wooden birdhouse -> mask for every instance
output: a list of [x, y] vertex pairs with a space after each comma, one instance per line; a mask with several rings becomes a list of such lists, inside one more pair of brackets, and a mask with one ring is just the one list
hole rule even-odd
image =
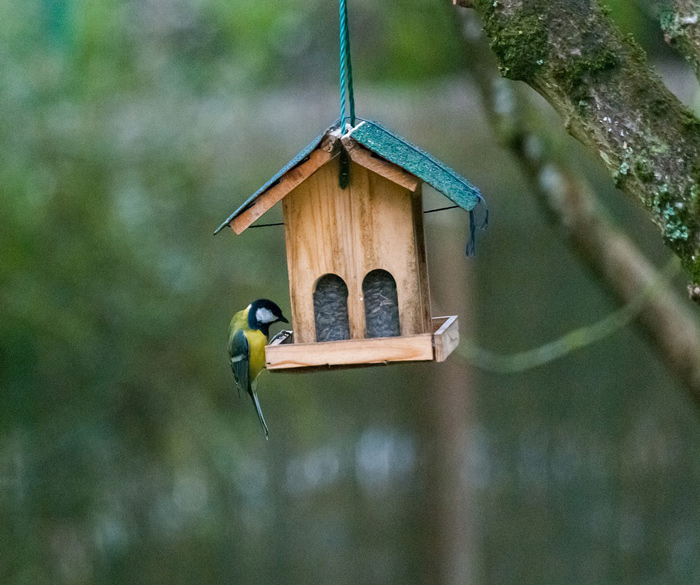
[[215, 232], [229, 226], [239, 235], [281, 200], [283, 207], [293, 334], [279, 337], [266, 347], [267, 368], [272, 371], [412, 361], [443, 361], [459, 344], [457, 316], [432, 317], [423, 227], [422, 185], [425, 181], [470, 214], [472, 233], [474, 228], [473, 209], [482, 198], [477, 189], [459, 175], [423, 151], [372, 121], [361, 121], [341, 135], [337, 123], [310, 144], [228, 218]]

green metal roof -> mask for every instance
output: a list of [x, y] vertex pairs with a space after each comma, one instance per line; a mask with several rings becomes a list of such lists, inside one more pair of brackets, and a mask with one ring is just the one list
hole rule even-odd
[[[452, 169], [418, 147], [386, 129], [376, 122], [359, 119], [359, 123], [344, 136], [356, 141], [369, 150], [417, 177], [430, 185], [464, 210], [469, 211], [472, 230], [475, 223], [473, 211], [477, 204], [484, 201], [478, 189]], [[322, 134], [316, 138], [247, 200], [222, 223], [214, 233], [218, 233], [234, 219], [250, 207], [258, 197], [279, 182], [282, 176], [306, 160], [311, 153], [319, 146], [326, 135], [337, 130], [339, 126], [339, 120]]]
[[465, 210], [470, 211], [483, 199], [478, 189], [468, 181], [446, 165], [442, 163], [423, 150], [372, 121], [363, 120], [349, 133], [350, 137], [381, 157], [395, 164], [424, 181], [448, 198], [454, 203]]

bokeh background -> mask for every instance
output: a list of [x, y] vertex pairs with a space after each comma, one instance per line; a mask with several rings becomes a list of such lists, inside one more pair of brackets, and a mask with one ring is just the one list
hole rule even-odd
[[[0, 582], [4, 585], [85, 584], [394, 584], [433, 583], [507, 584], [700, 583], [700, 418], [633, 327], [536, 370], [510, 376], [482, 372], [454, 354], [446, 364], [419, 364], [300, 375], [264, 374], [258, 386], [272, 438], [265, 442], [248, 399], [237, 399], [224, 345], [231, 313], [264, 295], [289, 310], [283, 230], [274, 228], [211, 235], [217, 225], [337, 116], [337, 3], [329, 0], [0, 0], [0, 511]], [[510, 156], [494, 141], [473, 86], [455, 9], [448, 0], [349, 1], [358, 115], [378, 120], [457, 169], [480, 187], [490, 205], [491, 223], [478, 237], [478, 255], [466, 259], [467, 214], [455, 211], [425, 216], [434, 314], [460, 314], [461, 337], [502, 354], [528, 349], [609, 314], [616, 307], [547, 225]], [[644, 3], [616, 0], [612, 15], [649, 52], [650, 60], [680, 98], [693, 107], [697, 89], [692, 73], [667, 47]], [[591, 155], [560, 131], [561, 150], [575, 157], [613, 216], [659, 265], [670, 255], [636, 208], [619, 194]], [[440, 195], [427, 193], [426, 208], [446, 204]], [[553, 128], [562, 123], [542, 104]]]

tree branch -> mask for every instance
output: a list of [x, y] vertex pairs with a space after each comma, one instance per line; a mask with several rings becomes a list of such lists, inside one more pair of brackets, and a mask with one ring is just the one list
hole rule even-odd
[[[483, 43], [466, 33], [464, 39], [471, 57], [472, 70], [481, 93], [489, 120], [500, 139], [516, 157], [532, 190], [552, 223], [609, 292], [622, 304], [629, 303], [658, 278], [658, 273], [631, 241], [607, 219], [600, 209], [593, 190], [550, 146], [554, 141], [545, 131], [546, 125], [533, 123], [535, 117], [534, 110], [512, 84], [498, 77], [493, 59]], [[700, 330], [695, 317], [666, 282], [648, 303], [636, 322], [670, 373], [685, 387], [696, 406], [700, 409]], [[475, 28], [467, 21], [464, 30], [469, 31]]]
[[480, 16], [503, 75], [511, 79], [524, 81], [540, 93], [564, 119], [567, 130], [595, 153], [609, 170], [619, 188], [636, 198], [642, 204], [649, 218], [659, 229], [664, 240], [679, 257], [690, 279], [689, 291], [693, 299], [700, 303], [700, 130], [700, 121], [687, 110], [648, 67], [644, 53], [633, 41], [624, 37], [594, 0], [470, 0]]
[[694, 69], [696, 75], [700, 80], [700, 0], [671, 0], [671, 7], [661, 11], [660, 20], [666, 42], [682, 54]]

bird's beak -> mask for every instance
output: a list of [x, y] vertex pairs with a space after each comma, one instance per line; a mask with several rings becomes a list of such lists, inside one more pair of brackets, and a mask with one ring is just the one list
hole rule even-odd
[[278, 321], [286, 323], [290, 323], [289, 322], [283, 315], [281, 315], [278, 320]]

